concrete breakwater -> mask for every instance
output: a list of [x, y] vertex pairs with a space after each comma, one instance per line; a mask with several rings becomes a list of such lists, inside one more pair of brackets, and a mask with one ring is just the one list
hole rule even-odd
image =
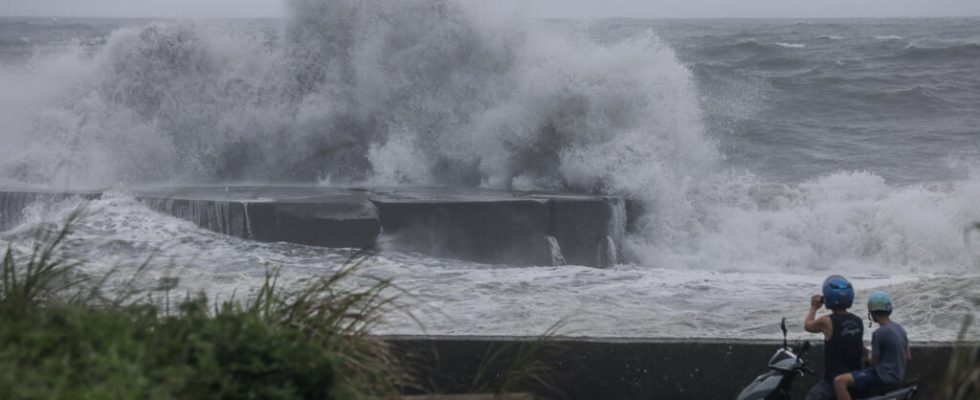
[[[499, 389], [493, 385], [509, 381], [511, 385], [507, 390], [531, 392], [548, 399], [665, 399], [676, 400], [733, 399], [757, 376], [765, 372], [768, 360], [781, 345], [779, 341], [748, 340], [680, 339], [556, 338], [537, 343], [534, 338], [504, 337], [432, 337], [398, 336], [386, 338], [403, 358], [409, 361], [419, 373], [418, 380], [428, 384], [422, 390], [455, 393], [472, 391], [475, 385], [490, 391]], [[917, 398], [930, 399], [939, 387], [955, 347], [948, 343], [914, 343], [907, 378], [916, 380], [920, 390]], [[813, 369], [821, 374], [823, 367], [823, 350], [819, 340], [811, 340], [815, 345], [805, 357]], [[793, 397], [802, 399], [810, 388], [821, 377], [808, 375], [795, 381]], [[536, 377], [520, 376], [527, 371], [534, 372]]]
[[[312, 186], [193, 186], [141, 188], [130, 190], [134, 196], [154, 210], [193, 222], [206, 229], [243, 238], [268, 242], [284, 242], [336, 248], [370, 248], [408, 252], [486, 263], [518, 265], [556, 265], [565, 263], [601, 267], [615, 263], [619, 258], [619, 246], [628, 224], [626, 201], [615, 197], [556, 193], [447, 188], [343, 188]], [[101, 191], [61, 192], [30, 189], [0, 189], [0, 229], [8, 229], [14, 225], [25, 208], [37, 201], [58, 200], [73, 196], [95, 199], [101, 196]]]

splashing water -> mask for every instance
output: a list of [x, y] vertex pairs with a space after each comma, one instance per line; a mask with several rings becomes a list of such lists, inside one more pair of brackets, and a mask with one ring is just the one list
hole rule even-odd
[[607, 236], [604, 242], [604, 246], [600, 246], [598, 257], [598, 265], [607, 266], [614, 266], [619, 264], [619, 251], [615, 240], [611, 236]]
[[[834, 271], [864, 278], [868, 285], [897, 284], [900, 292], [936, 300], [947, 275], [977, 276], [977, 259], [964, 249], [962, 229], [980, 219], [980, 179], [893, 186], [873, 173], [844, 171], [793, 183], [772, 183], [728, 166], [715, 139], [706, 132], [699, 95], [691, 71], [679, 62], [673, 50], [648, 30], [611, 43], [598, 43], [582, 34], [520, 19], [484, 17], [467, 4], [451, 1], [293, 0], [281, 36], [190, 22], [159, 22], [114, 31], [92, 57], [80, 49], [41, 57], [23, 71], [0, 66], [0, 92], [0, 182], [27, 182], [62, 188], [227, 181], [453, 185], [519, 189], [553, 189], [624, 196], [645, 210], [636, 220], [626, 221], [626, 204], [613, 206], [614, 228], [607, 253], [622, 265], [607, 271], [545, 270], [521, 273], [519, 279], [538, 278], [562, 288], [589, 286], [584, 297], [562, 299], [586, 307], [595, 298], [642, 316], [646, 301], [665, 301], [657, 311], [671, 316], [667, 309], [704, 311], [726, 301], [707, 292], [746, 296], [741, 307], [806, 290], [804, 284]], [[469, 265], [465, 274], [434, 259], [394, 262], [413, 265], [415, 284], [426, 280], [421, 263], [446, 268], [439, 281], [451, 286], [450, 275], [467, 282], [469, 291], [516, 296], [500, 313], [521, 313], [520, 299], [532, 298], [539, 311], [555, 309], [507, 274], [489, 267]], [[142, 241], [159, 245], [188, 233], [153, 220], [124, 200], [108, 199], [101, 211], [122, 225], [148, 223], [131, 237], [112, 239], [143, 250]], [[242, 237], [249, 235], [248, 213], [235, 203], [222, 210], [188, 210], [192, 217], [221, 221], [221, 229]], [[223, 243], [229, 251], [255, 251], [282, 263], [310, 268], [302, 247], [270, 250], [267, 244]], [[459, 293], [441, 292], [444, 307], [456, 299], [462, 316], [476, 308]], [[629, 276], [647, 286], [677, 285], [653, 298]], [[772, 274], [779, 276], [778, 290], [757, 282]], [[196, 231], [192, 236], [206, 244], [220, 240]], [[909, 275], [928, 280], [921, 295]], [[89, 239], [117, 234], [91, 229]], [[609, 297], [622, 288], [638, 297]], [[666, 300], [696, 293], [702, 300]], [[701, 327], [725, 317], [707, 314]], [[625, 312], [610, 325], [624, 325]], [[214, 284], [233, 279], [220, 273]], [[716, 282], [698, 286], [700, 277]], [[745, 295], [745, 285], [758, 290]]]
[[4, 134], [21, 150], [7, 155], [1, 169], [9, 180], [76, 186], [96, 186], [121, 183], [202, 182], [217, 180], [320, 180], [343, 183], [476, 185], [520, 189], [539, 188], [608, 193], [643, 199], [663, 218], [681, 224], [695, 217], [684, 199], [694, 177], [705, 174], [720, 159], [712, 142], [705, 137], [689, 71], [677, 62], [674, 53], [649, 31], [610, 47], [513, 20], [487, 20], [457, 2], [295, 1], [282, 38], [273, 45], [244, 33], [211, 29], [190, 23], [158, 23], [116, 31], [93, 59], [66, 60], [85, 72], [22, 130]]
[[[728, 270], [827, 270], [869, 264], [876, 270], [914, 269], [921, 265], [961, 266], [965, 260], [953, 233], [980, 216], [963, 196], [975, 196], [975, 184], [892, 188], [872, 174], [842, 173], [797, 185], [768, 185], [749, 174], [726, 172], [714, 141], [705, 134], [692, 76], [670, 49], [649, 31], [609, 45], [513, 19], [482, 18], [464, 4], [453, 2], [295, 1], [281, 39], [271, 41], [253, 33], [180, 22], [116, 30], [92, 59], [78, 51], [43, 60], [30, 73], [3, 72], [4, 80], [40, 88], [21, 102], [5, 94], [5, 121], [3, 175], [6, 180], [46, 183], [60, 187], [172, 182], [320, 180], [341, 183], [482, 185], [492, 187], [600, 192], [635, 199], [647, 210], [622, 248], [631, 260], [655, 266]], [[934, 204], [945, 205], [927, 217], [920, 211]]]
[[568, 264], [563, 254], [559, 243], [557, 239], [553, 236], [548, 236], [547, 239], [551, 256], [552, 266], [560, 266]]

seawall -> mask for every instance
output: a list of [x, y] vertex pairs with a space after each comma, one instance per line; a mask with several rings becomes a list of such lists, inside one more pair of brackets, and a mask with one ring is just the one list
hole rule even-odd
[[[394, 187], [344, 188], [313, 186], [212, 185], [171, 187], [136, 188], [129, 190], [133, 195], [156, 211], [191, 221], [204, 228], [224, 234], [265, 242], [284, 242], [336, 248], [367, 248], [419, 253], [439, 257], [494, 264], [523, 265], [544, 265], [571, 264], [604, 267], [619, 260], [619, 244], [628, 225], [627, 203], [621, 198], [578, 194], [428, 187]], [[31, 189], [0, 189], [0, 229], [10, 229], [25, 208], [39, 199], [62, 198], [78, 195], [88, 198], [98, 198], [102, 192], [56, 192]]]
[[[529, 391], [548, 399], [659, 399], [678, 400], [733, 399], [757, 376], [765, 372], [768, 360], [781, 345], [780, 341], [752, 340], [676, 339], [555, 338], [545, 342], [537, 342], [531, 338], [505, 337], [434, 337], [392, 336], [387, 338], [402, 358], [409, 361], [418, 372], [420, 381], [426, 383], [424, 390], [453, 393], [472, 391], [475, 384], [485, 386], [482, 391], [498, 389], [495, 385], [508, 379], [507, 370], [518, 371], [508, 376], [514, 384], [507, 389], [515, 391]], [[948, 343], [917, 343], [912, 346], [912, 358], [906, 378], [918, 380], [920, 400], [931, 398], [947, 368], [954, 346]], [[815, 339], [813, 349], [805, 356], [812, 368], [820, 373], [823, 367], [822, 345]], [[806, 392], [818, 380], [817, 376], [806, 376], [798, 379], [795, 385], [794, 398], [803, 398]], [[544, 382], [521, 378], [520, 371], [534, 371]], [[537, 359], [538, 363], [514, 362], [521, 354], [528, 359]]]

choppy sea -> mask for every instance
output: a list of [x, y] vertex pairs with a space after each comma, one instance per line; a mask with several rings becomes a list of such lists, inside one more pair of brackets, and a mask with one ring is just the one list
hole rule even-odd
[[[956, 339], [963, 319], [980, 302], [980, 233], [970, 228], [980, 217], [980, 19], [780, 20], [530, 20], [508, 13], [490, 16], [453, 2], [293, 2], [287, 18], [271, 20], [160, 20], [0, 18], [0, 185], [39, 185], [55, 189], [110, 188], [109, 194], [91, 204], [64, 251], [85, 260], [91, 272], [134, 266], [159, 250], [148, 277], [179, 276], [182, 290], [203, 290], [221, 298], [250, 292], [270, 268], [280, 268], [288, 281], [299, 281], [339, 269], [351, 251], [255, 242], [224, 236], [150, 210], [126, 192], [135, 185], [219, 182], [478, 186], [519, 190], [540, 189], [609, 194], [640, 200], [648, 211], [623, 245], [623, 263], [612, 268], [486, 265], [408, 254], [375, 254], [351, 285], [367, 284], [369, 277], [391, 278], [406, 293], [401, 300], [415, 318], [394, 312], [378, 330], [382, 334], [536, 335], [562, 320], [560, 333], [577, 336], [770, 338], [778, 336], [778, 318], [789, 317], [798, 338], [809, 297], [827, 274], [839, 273], [853, 279], [861, 302], [871, 290], [889, 290], [896, 299], [895, 317], [916, 341]], [[26, 252], [34, 229], [60, 220], [79, 204], [70, 200], [32, 206], [22, 215], [0, 216], [18, 221], [0, 240]], [[980, 339], [980, 326], [966, 332]]]

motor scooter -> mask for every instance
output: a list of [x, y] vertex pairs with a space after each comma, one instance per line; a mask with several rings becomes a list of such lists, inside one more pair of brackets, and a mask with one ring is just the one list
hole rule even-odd
[[[783, 346], [770, 359], [768, 363], [769, 370], [756, 378], [746, 387], [742, 391], [736, 399], [741, 400], [791, 400], [794, 383], [797, 377], [817, 374], [807, 364], [803, 356], [811, 349], [810, 341], [805, 341], [796, 348], [789, 348], [787, 341], [787, 329], [784, 317], [781, 323], [783, 338]], [[917, 390], [917, 386], [913, 382], [902, 385], [882, 388], [855, 396], [854, 399], [867, 400], [908, 400], [913, 398]]]

